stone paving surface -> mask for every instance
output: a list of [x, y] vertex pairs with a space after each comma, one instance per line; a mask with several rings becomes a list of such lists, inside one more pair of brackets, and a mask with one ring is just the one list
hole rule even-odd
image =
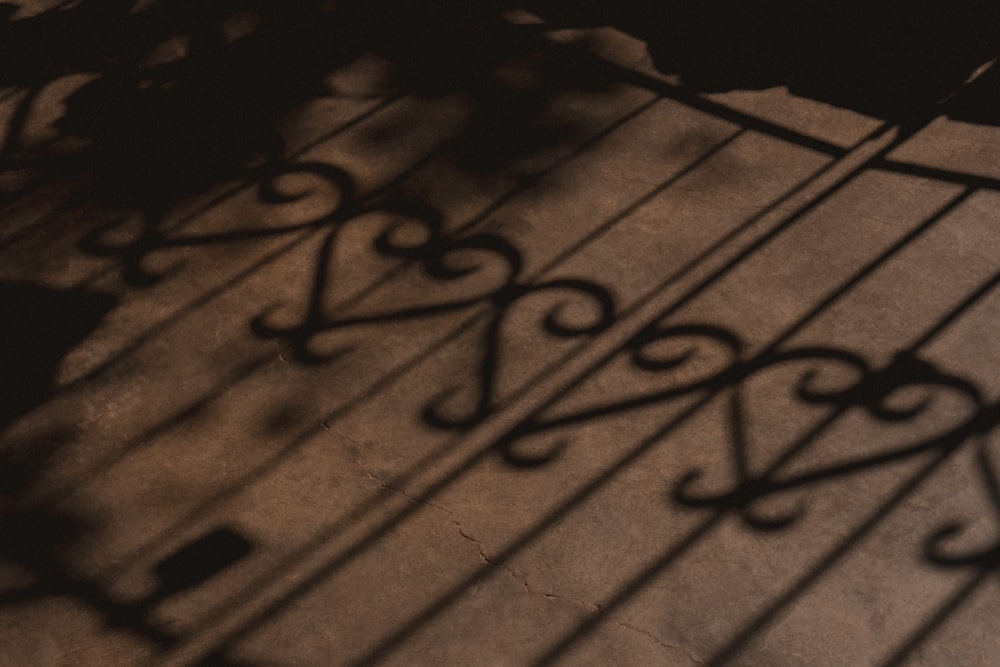
[[497, 665], [988, 666], [1000, 662], [1000, 346], [1000, 113], [998, 9], [990, 3], [764, 3], [378, 2], [130, 0], [0, 2], [0, 665]]

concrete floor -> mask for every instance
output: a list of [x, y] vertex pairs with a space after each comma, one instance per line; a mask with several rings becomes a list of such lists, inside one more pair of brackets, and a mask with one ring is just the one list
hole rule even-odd
[[896, 13], [765, 1], [755, 10], [632, 1], [619, 8], [559, 2], [407, 3], [83, 0], [0, 4], [0, 665], [40, 665], [497, 665], [988, 666], [1000, 663], [1000, 284], [1000, 123], [997, 10], [983, 1], [958, 17], [939, 6]]

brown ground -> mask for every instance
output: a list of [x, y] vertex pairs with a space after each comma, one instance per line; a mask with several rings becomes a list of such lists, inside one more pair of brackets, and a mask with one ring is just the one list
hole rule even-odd
[[68, 665], [494, 665], [991, 666], [1000, 662], [1000, 345], [1000, 122], [997, 11], [990, 3], [749, 3], [393, 2], [90, 0], [64, 2], [0, 2], [0, 665]]

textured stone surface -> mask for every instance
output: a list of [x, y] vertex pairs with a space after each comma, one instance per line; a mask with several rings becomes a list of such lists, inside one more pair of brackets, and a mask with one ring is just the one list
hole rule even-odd
[[996, 577], [1000, 540], [1000, 383], [1000, 266], [996, 10], [984, 2], [959, 11], [863, 9], [857, 25], [836, 9], [771, 2], [735, 13], [678, 3], [433, 3], [417, 9], [395, 2], [129, 1], [30, 2], [0, 3], [0, 665], [769, 665], [995, 665], [1000, 648]]

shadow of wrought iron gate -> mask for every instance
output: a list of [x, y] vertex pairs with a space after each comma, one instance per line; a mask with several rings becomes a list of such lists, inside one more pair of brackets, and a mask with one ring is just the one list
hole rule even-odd
[[[285, 131], [287, 148], [192, 196], [148, 198], [93, 226], [90, 201], [71, 200], [49, 220], [83, 209], [83, 230], [67, 255], [33, 265], [25, 249], [46, 247], [50, 226], [29, 221], [3, 229], [0, 252], [16, 258], [2, 279], [41, 278], [87, 295], [113, 294], [76, 338], [61, 342], [37, 380], [40, 394], [0, 422], [10, 443], [50, 441], [67, 464], [30, 470], [22, 487], [5, 490], [7, 528], [35, 533], [0, 552], [0, 558], [26, 571], [29, 584], [0, 592], [3, 609], [53, 597], [71, 599], [144, 646], [133, 651], [152, 664], [235, 664], [326, 659], [369, 665], [438, 650], [435, 660], [460, 664], [441, 637], [480, 632], [497, 618], [470, 601], [489, 581], [508, 579], [542, 600], [569, 602], [544, 634], [513, 624], [507, 659], [520, 663], [588, 662], [594, 639], [609, 627], [636, 632], [683, 659], [714, 664], [842, 657], [851, 664], [899, 665], [942, 658], [937, 635], [967, 639], [953, 619], [974, 615], [998, 565], [1000, 494], [992, 435], [1000, 419], [996, 353], [990, 346], [1000, 273], [992, 224], [1000, 176], [990, 155], [937, 152], [997, 131], [948, 119], [964, 90], [899, 122], [873, 119], [773, 90], [704, 94], [643, 66], [625, 66], [638, 46], [620, 32], [587, 31], [595, 53], [574, 52], [609, 88], [559, 90], [545, 116], [576, 127], [559, 141], [533, 135], [524, 154], [490, 173], [462, 162], [477, 116], [460, 97], [388, 93], [312, 102]], [[429, 582], [379, 598], [377, 592], [424, 576], [389, 544], [414, 546], [430, 524], [481, 559], [435, 573]], [[104, 508], [113, 518], [83, 559], [70, 547], [81, 531], [75, 508]], [[149, 487], [186, 489], [159, 509], [137, 482], [163, 466], [178, 468]], [[295, 634], [302, 620], [335, 628], [327, 644]], [[339, 595], [362, 621], [325, 617]], [[33, 105], [43, 90], [14, 90], [2, 103]], [[538, 33], [558, 54], [577, 32]], [[497, 75], [515, 89], [528, 74], [513, 66]], [[120, 395], [130, 382], [145, 399], [141, 410]], [[867, 631], [854, 653], [835, 642]], [[27, 189], [10, 200], [39, 205]], [[89, 427], [60, 429], [78, 417]]]

